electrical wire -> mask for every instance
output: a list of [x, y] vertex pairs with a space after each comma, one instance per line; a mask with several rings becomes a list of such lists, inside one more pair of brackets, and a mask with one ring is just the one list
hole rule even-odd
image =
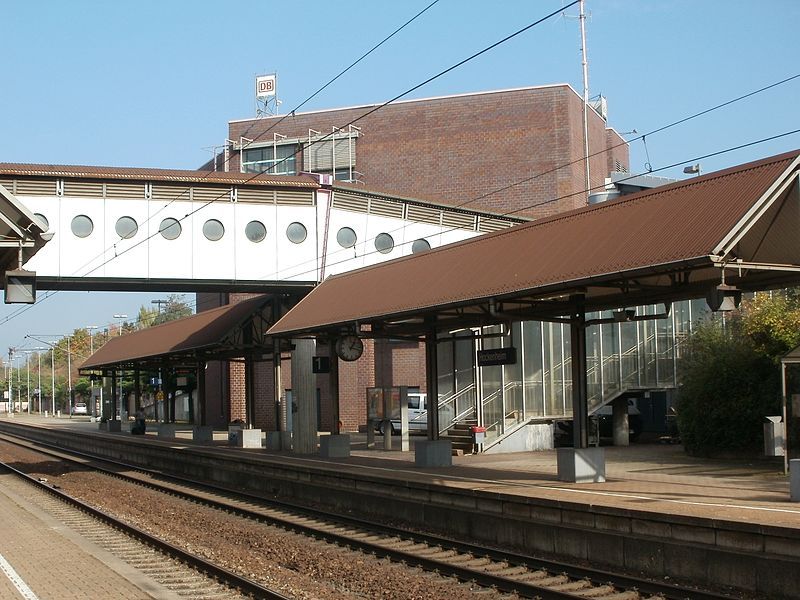
[[[397, 28], [322, 86], [307, 98], [265, 131], [256, 136], [240, 149], [241, 152], [261, 137], [279, 125], [284, 119], [293, 114], [318, 95], [337, 80], [352, 69], [388, 41], [440, 1], [434, 0], [408, 20]], [[163, 206], [147, 217], [142, 225], [146, 224], [175, 202], [184, 197], [187, 192], [182, 193], [171, 199]], [[103, 256], [115, 247], [112, 245], [86, 263], [81, 268], [88, 266], [93, 261]], [[243, 132], [240, 136], [246, 136], [259, 121], [255, 119], [248, 129]], [[264, 169], [245, 181], [247, 183], [260, 174], [265, 174], [269, 169]], [[204, 180], [211, 176], [216, 171], [210, 171], [199, 179]]]
[[[343, 129], [380, 110], [399, 99], [478, 57], [540, 24], [560, 13], [562, 8], [537, 20], [496, 42], [488, 46], [420, 83], [410, 88], [337, 129]], [[134, 249], [159, 234], [160, 232], [156, 231], [107, 260], [80, 276], [84, 277], [92, 273], [116, 258]], [[225, 196], [226, 193], [222, 193], [218, 196], [213, 198], [186, 214], [176, 221], [181, 222]], [[242, 183], [245, 184], [265, 173], [265, 169], [254, 174]], [[307, 148], [324, 141], [334, 133], [331, 133], [307, 145]], [[298, 154], [300, 150], [285, 158], [281, 162], [288, 160]], [[577, 4], [581, 0], [575, 0], [563, 8]], [[280, 162], [269, 168], [274, 169]], [[174, 198], [167, 206], [176, 200]]]
[[[649, 174], [673, 168], [684, 164], [691, 163], [731, 152], [792, 135], [800, 133], [800, 128], [734, 146], [718, 151], [682, 160], [674, 163], [649, 170], [618, 180], [620, 182], [625, 181]], [[504, 213], [498, 216], [509, 216], [518, 212], [559, 201], [586, 193], [603, 186], [594, 186], [587, 189], [583, 189], [543, 201], [535, 203]], [[284, 277], [298, 277], [315, 271], [311, 270], [289, 274]], [[337, 262], [329, 263], [330, 266], [347, 263], [350, 259], [344, 259]], [[459, 230], [455, 226], [441, 232], [442, 234]], [[377, 254], [378, 250], [373, 250], [361, 256], [367, 256]], [[406, 242], [402, 245], [405, 245], [413, 242]]]
[[[799, 78], [799, 73], [728, 100], [656, 128], [628, 141], [624, 141], [602, 150], [592, 153], [588, 157], [582, 156], [571, 161], [510, 183], [462, 202], [448, 206], [448, 208], [461, 208], [493, 195], [553, 173], [570, 166], [584, 162], [588, 158], [592, 158], [609, 152], [619, 147], [636, 141], [640, 139], [645, 141], [647, 136], [653, 135], [730, 105]], [[587, 190], [582, 190], [556, 200], [549, 200], [544, 203], [549, 203], [587, 192]], [[654, 172], [648, 155], [648, 161], [645, 166], [647, 170], [643, 175]], [[514, 212], [520, 212], [537, 206], [530, 205], [521, 208]], [[395, 233], [404, 229], [405, 225], [385, 233]], [[504, 213], [498, 216], [507, 216], [514, 213]], [[365, 245], [370, 240], [364, 240]]]
[[[793, 76], [758, 89], [733, 99], [704, 110], [661, 127], [640, 136], [640, 139], [644, 139], [648, 135], [660, 132], [664, 130], [700, 116], [756, 94], [772, 88], [797, 78], [800, 77], [800, 73]], [[370, 114], [380, 109], [413, 91], [442, 75], [495, 47], [501, 43], [510, 39], [552, 16], [558, 13], [554, 13], [535, 22], [507, 37], [462, 61], [420, 84], [401, 94], [374, 109], [366, 114]], [[581, 161], [587, 157], [582, 158], [560, 166], [545, 172], [514, 182], [513, 183], [484, 194], [473, 199], [453, 206], [454, 208], [461, 207], [486, 197], [520, 184], [542, 176], [545, 174]], [[526, 207], [523, 207], [507, 213], [500, 216], [507, 216], [539, 205], [553, 202], [575, 195], [584, 193], [588, 190], [583, 190], [569, 195], [549, 200]], [[3, 319], [0, 324], [5, 323], [34, 306], [32, 305], [27, 305], [18, 312], [8, 316]], [[200, 207], [184, 216], [181, 220], [201, 210], [218, 199], [222, 198], [225, 194], [221, 194], [218, 198], [210, 200]], [[589, 156], [595, 156], [599, 154], [605, 153], [628, 142], [624, 142], [595, 153]], [[41, 300], [43, 301], [48, 299], [60, 291], [55, 289], [55, 291], [51, 291]], [[762, 141], [757, 141], [732, 149], [736, 149], [759, 143]], [[707, 156], [713, 156], [733, 150], [729, 149]], [[263, 173], [256, 173], [246, 181], [249, 181]], [[421, 12], [417, 16], [432, 6], [436, 2], [434, 2]], [[113, 258], [106, 261], [99, 266], [102, 266], [113, 260]], [[795, 132], [789, 132], [775, 137], [781, 137], [784, 135], [788, 135]], [[663, 170], [671, 167], [662, 167], [653, 171]], [[142, 241], [147, 241], [156, 234], [154, 234]], [[123, 253], [134, 248], [135, 246], [132, 247], [123, 251]], [[683, 164], [687, 160], [679, 163], [675, 163], [676, 165]], [[363, 118], [368, 115], [362, 115], [359, 119]], [[327, 87], [327, 85], [322, 87], [319, 91]], [[350, 125], [358, 120], [358, 119], [351, 122]], [[94, 272], [98, 267], [89, 272]], [[449, 230], [446, 230], [440, 233], [445, 233]], [[450, 231], [457, 229], [453, 227]], [[631, 142], [636, 141], [635, 137]], [[310, 100], [316, 93], [309, 98]], [[571, 4], [577, 3], [577, 0]], [[767, 138], [771, 140], [776, 138]], [[368, 254], [373, 254], [373, 252], [369, 252]], [[309, 273], [314, 271], [305, 271]], [[360, 61], [356, 61], [354, 65]], [[691, 159], [695, 161], [699, 159]], [[330, 83], [336, 79], [334, 78]]]

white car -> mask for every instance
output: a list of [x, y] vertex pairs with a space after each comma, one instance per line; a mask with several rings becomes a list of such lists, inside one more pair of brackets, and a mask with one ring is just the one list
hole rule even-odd
[[72, 413], [74, 415], [84, 415], [88, 414], [87, 404], [79, 402], [74, 405]]

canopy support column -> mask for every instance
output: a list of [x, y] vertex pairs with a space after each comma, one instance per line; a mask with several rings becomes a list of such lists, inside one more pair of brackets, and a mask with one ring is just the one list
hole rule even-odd
[[438, 366], [437, 343], [437, 334], [435, 326], [430, 326], [425, 337], [426, 382], [427, 398], [426, 402], [428, 417], [428, 440], [439, 440], [439, 438], [438, 384]]
[[277, 338], [273, 338], [273, 394], [275, 413], [275, 423], [276, 431], [286, 431], [285, 407], [282, 406], [282, 394], [283, 388], [282, 383], [281, 360], [280, 340]]
[[112, 398], [111, 405], [111, 414], [107, 416], [107, 420], [112, 421], [116, 419], [117, 409], [118, 394], [117, 383], [117, 369], [112, 369], [111, 382]]
[[605, 469], [604, 448], [598, 446], [589, 448], [588, 440], [588, 391], [587, 378], [585, 298], [583, 294], [577, 294], [570, 297], [571, 303], [570, 325], [573, 422], [573, 448], [557, 448], [557, 459], [558, 479], [562, 481], [585, 483], [605, 481]]
[[244, 364], [245, 394], [245, 421], [250, 429], [255, 428], [255, 376], [254, 361], [252, 356], [249, 355], [245, 357]]
[[572, 397], [573, 417], [573, 442], [575, 448], [588, 448], [588, 393], [587, 378], [585, 304], [583, 295], [572, 296], [574, 306], [570, 320]]
[[[316, 422], [316, 394], [315, 377], [312, 373], [312, 366], [315, 349], [315, 340], [298, 338], [291, 341], [293, 345], [291, 368], [292, 374], [292, 399], [297, 407], [297, 413], [292, 420], [293, 428], [293, 450], [299, 454], [312, 454], [316, 452], [317, 441]], [[292, 406], [287, 406], [287, 410], [292, 410]]]
[[206, 381], [205, 377], [206, 363], [203, 359], [198, 361], [196, 376], [197, 386], [197, 399], [199, 410], [200, 425], [203, 426], [207, 425], [206, 389]]
[[138, 412], [141, 407], [141, 390], [140, 371], [138, 367], [134, 371], [134, 413]]

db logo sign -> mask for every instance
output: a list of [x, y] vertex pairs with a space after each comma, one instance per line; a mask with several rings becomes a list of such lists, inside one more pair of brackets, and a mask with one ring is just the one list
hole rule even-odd
[[256, 80], [256, 93], [257, 97], [263, 97], [273, 95], [275, 94], [275, 85], [276, 83], [274, 74], [269, 76], [258, 77]]

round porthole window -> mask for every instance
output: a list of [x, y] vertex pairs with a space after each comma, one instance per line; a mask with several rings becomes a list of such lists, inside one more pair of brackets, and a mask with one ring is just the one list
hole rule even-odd
[[49, 229], [49, 222], [47, 218], [43, 215], [39, 213], [34, 213], [34, 215], [40, 222], [44, 231], [48, 231]]
[[93, 222], [87, 215], [77, 215], [72, 219], [71, 226], [72, 233], [77, 237], [82, 238], [88, 237], [93, 232]]
[[350, 248], [356, 245], [357, 237], [355, 231], [351, 228], [347, 227], [342, 227], [337, 233], [337, 241], [340, 246], [344, 248]]
[[245, 228], [245, 234], [248, 240], [255, 243], [263, 241], [266, 236], [266, 229], [263, 223], [256, 221], [250, 221]]
[[224, 226], [219, 220], [213, 219], [208, 219], [203, 226], [203, 234], [209, 241], [219, 241], [224, 235]]
[[417, 239], [412, 244], [412, 253], [415, 254], [425, 252], [431, 249], [431, 247], [428, 241], [424, 239]]
[[389, 253], [393, 250], [394, 246], [394, 242], [393, 238], [390, 234], [386, 233], [381, 233], [376, 236], [375, 241], [375, 247], [377, 251], [383, 254]]
[[306, 240], [307, 235], [307, 231], [305, 226], [298, 222], [293, 222], [288, 226], [286, 231], [287, 237], [292, 243], [299, 244]]
[[181, 235], [182, 229], [179, 221], [173, 218], [164, 218], [159, 225], [159, 232], [165, 239], [170, 240], [176, 239]]
[[138, 224], [132, 217], [124, 216], [118, 219], [115, 225], [115, 230], [118, 236], [123, 239], [129, 239], [135, 236], [138, 231]]

